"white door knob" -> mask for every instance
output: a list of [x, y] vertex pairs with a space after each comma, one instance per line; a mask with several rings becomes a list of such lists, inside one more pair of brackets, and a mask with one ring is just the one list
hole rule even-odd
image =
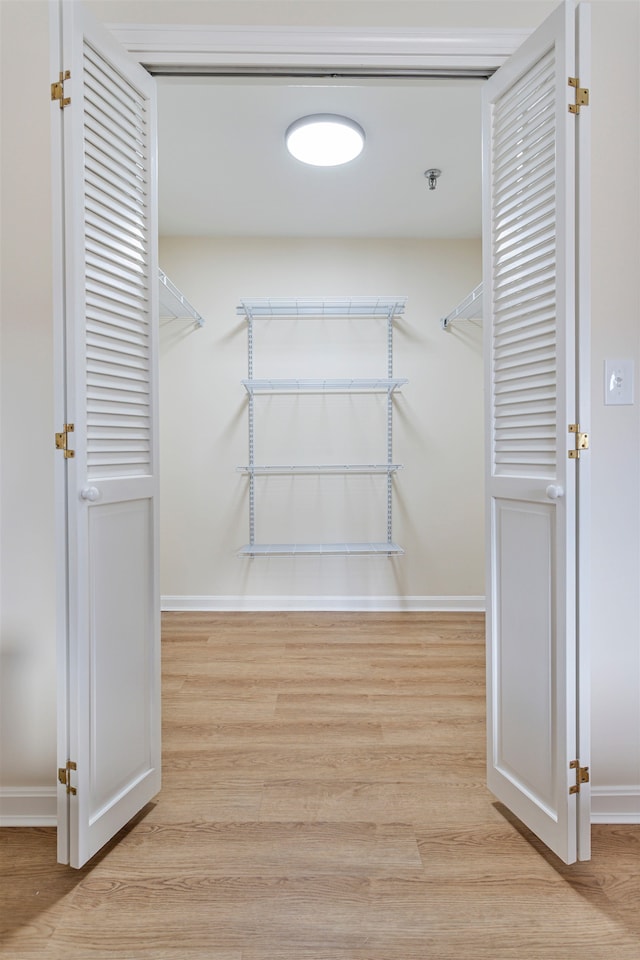
[[563, 487], [558, 485], [551, 484], [546, 487], [546, 496], [552, 500], [556, 500], [564, 496], [564, 491]]
[[81, 494], [81, 499], [88, 501], [93, 502], [97, 501], [100, 497], [100, 491], [95, 486], [91, 486], [82, 489]]

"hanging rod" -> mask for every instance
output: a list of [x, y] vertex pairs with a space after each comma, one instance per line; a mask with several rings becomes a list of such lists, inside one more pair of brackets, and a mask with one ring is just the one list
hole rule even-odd
[[482, 319], [483, 289], [482, 282], [449, 314], [441, 320], [441, 326], [443, 330], [448, 330], [452, 323], [458, 320]]
[[254, 465], [240, 466], [236, 468], [237, 472], [254, 476], [261, 475], [267, 476], [272, 475], [291, 475], [312, 476], [326, 474], [342, 475], [351, 474], [374, 475], [387, 475], [395, 473], [402, 468], [402, 464], [335, 464], [299, 465]]
[[249, 544], [240, 548], [238, 552], [239, 556], [257, 557], [262, 556], [333, 556], [356, 555], [360, 556], [381, 555], [391, 556], [404, 554], [404, 549], [393, 541], [381, 542], [322, 543], [272, 544]]
[[391, 393], [408, 382], [407, 378], [376, 378], [366, 379], [244, 379], [240, 381], [249, 394], [264, 393], [351, 393], [355, 392], [368, 393]]
[[161, 269], [159, 269], [159, 302], [161, 319], [173, 319], [194, 321], [201, 328], [204, 324], [204, 319], [189, 302]]

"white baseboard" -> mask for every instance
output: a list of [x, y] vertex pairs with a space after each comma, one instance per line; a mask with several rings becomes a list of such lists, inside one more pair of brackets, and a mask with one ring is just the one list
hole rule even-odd
[[269, 596], [210, 596], [166, 595], [161, 598], [162, 611], [218, 611], [222, 612], [245, 611], [255, 612], [276, 611], [324, 611], [357, 612], [368, 611], [391, 612], [405, 611], [428, 612], [485, 612], [485, 596]]
[[619, 785], [621, 786], [591, 787], [591, 822], [595, 824], [633, 824], [640, 823], [640, 785]]
[[0, 827], [14, 827], [57, 826], [57, 796], [55, 788], [43, 787], [16, 787], [0, 789]]

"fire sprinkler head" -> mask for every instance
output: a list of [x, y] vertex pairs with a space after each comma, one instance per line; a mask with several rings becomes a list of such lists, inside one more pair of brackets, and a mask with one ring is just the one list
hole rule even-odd
[[435, 190], [437, 185], [437, 179], [441, 176], [442, 170], [435, 168], [430, 168], [424, 172], [424, 176], [428, 181], [428, 185], [430, 190]]

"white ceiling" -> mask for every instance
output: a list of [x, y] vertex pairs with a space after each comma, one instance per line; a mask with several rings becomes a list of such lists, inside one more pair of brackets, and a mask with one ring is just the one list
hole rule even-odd
[[[160, 235], [454, 238], [479, 238], [481, 226], [480, 81], [404, 80], [227, 79], [158, 77]], [[360, 157], [341, 168], [315, 168], [290, 158], [284, 146], [284, 131], [295, 119], [315, 112], [343, 114], [357, 121], [366, 130], [367, 142]], [[433, 166], [443, 170], [436, 191], [430, 191], [423, 172]]]

